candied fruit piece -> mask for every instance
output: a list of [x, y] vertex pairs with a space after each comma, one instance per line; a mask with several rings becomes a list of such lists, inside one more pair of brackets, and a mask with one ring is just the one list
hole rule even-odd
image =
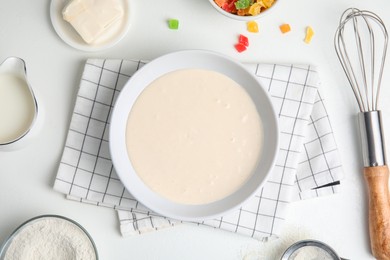
[[274, 0], [262, 0], [262, 1], [264, 4], [266, 8], [270, 8], [272, 6], [274, 2]]
[[222, 7], [226, 2], [227, 4], [227, 0], [214, 0], [215, 3], [220, 7]]
[[250, 32], [255, 33], [259, 32], [258, 25], [256, 21], [248, 21], [247, 24], [247, 30]]
[[253, 16], [260, 14], [261, 10], [261, 6], [262, 7], [260, 3], [256, 3], [252, 4], [249, 8], [248, 13], [252, 15]]
[[249, 41], [247, 37], [241, 34], [240, 33], [238, 40], [238, 42], [235, 46], [236, 50], [241, 53], [242, 52], [246, 50], [249, 45]]
[[267, 8], [263, 2], [262, 0], [257, 0], [256, 3], [258, 3], [261, 7], [266, 9]]
[[238, 43], [234, 45], [237, 51], [240, 53], [246, 50], [247, 48], [244, 44], [240, 43]]
[[308, 44], [310, 43], [312, 38], [314, 34], [314, 29], [313, 31], [312, 27], [308, 26], [306, 29], [306, 35], [304, 41], [304, 42]]
[[283, 24], [279, 26], [280, 30], [282, 33], [286, 33], [290, 31], [291, 29], [291, 28], [289, 24]]
[[176, 30], [179, 28], [179, 21], [176, 19], [169, 19], [168, 21], [168, 25], [169, 29]]
[[240, 43], [247, 47], [249, 46], [249, 41], [247, 37], [241, 34], [239, 36], [238, 43]]
[[238, 0], [235, 2], [235, 6], [238, 10], [240, 9], [244, 9], [248, 8], [251, 4], [252, 1], [250, 0]]
[[222, 9], [230, 13], [237, 13], [237, 11], [234, 0], [232, 1], [227, 1], [222, 5]]
[[237, 10], [237, 15], [244, 16], [248, 15], [249, 13], [248, 14], [249, 8], [249, 7], [245, 9], [241, 9]]

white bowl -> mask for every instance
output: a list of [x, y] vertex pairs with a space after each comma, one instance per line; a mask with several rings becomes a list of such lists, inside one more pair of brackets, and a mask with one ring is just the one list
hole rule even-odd
[[[279, 133], [277, 117], [268, 94], [261, 86], [253, 74], [238, 63], [225, 56], [208, 51], [190, 50], [176, 52], [159, 57], [145, 65], [130, 78], [121, 91], [116, 102], [111, 116], [109, 136], [110, 151], [113, 164], [119, 177], [126, 188], [138, 201], [156, 213], [175, 219], [190, 221], [198, 221], [221, 216], [232, 210], [237, 208], [245, 201], [256, 193], [264, 184], [273, 166], [278, 148]], [[128, 117], [133, 105], [143, 90], [155, 79], [165, 74], [180, 69], [203, 69], [216, 71], [229, 77], [245, 88], [249, 95], [253, 99], [263, 124], [264, 141], [263, 145], [264, 149], [256, 169], [250, 178], [239, 190], [227, 197], [212, 203], [199, 205], [189, 205], [176, 203], [164, 198], [150, 189], [140, 178], [135, 171], [132, 165], [127, 152], [125, 135]]]
[[228, 12], [224, 10], [219, 6], [216, 4], [214, 0], [209, 0], [210, 4], [220, 13], [228, 17], [236, 20], [249, 21], [258, 19], [274, 11], [279, 5], [281, 0], [276, 0], [273, 5], [269, 8], [265, 10], [259, 14], [254, 16], [242, 16], [231, 13]]

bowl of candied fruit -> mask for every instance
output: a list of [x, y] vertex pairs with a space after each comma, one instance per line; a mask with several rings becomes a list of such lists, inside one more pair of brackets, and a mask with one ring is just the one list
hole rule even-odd
[[246, 21], [253, 20], [257, 19], [271, 12], [271, 10], [274, 10], [281, 0], [208, 0], [211, 4], [217, 11], [226, 16], [238, 20], [242, 20]]

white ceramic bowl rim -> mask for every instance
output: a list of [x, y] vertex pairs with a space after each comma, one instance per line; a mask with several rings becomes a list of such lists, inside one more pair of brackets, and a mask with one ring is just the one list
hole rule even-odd
[[219, 6], [216, 4], [214, 0], [209, 0], [210, 4], [219, 12], [224, 15], [230, 18], [237, 20], [245, 21], [256, 20], [272, 12], [279, 6], [279, 2], [283, 0], [276, 0], [271, 7], [267, 9], [259, 14], [254, 16], [242, 16], [230, 13], [224, 10]]
[[[253, 75], [242, 65], [223, 55], [207, 51], [193, 50], [188, 50], [171, 53], [158, 58], [145, 65], [130, 78], [121, 91], [113, 109], [110, 123], [109, 144], [112, 161], [118, 176], [126, 188], [137, 200], [150, 209], [159, 214], [175, 219], [190, 221], [199, 221], [224, 215], [229, 211], [238, 207], [263, 186], [274, 164], [278, 148], [279, 134], [277, 117], [268, 94]], [[197, 205], [187, 205], [175, 203], [164, 198], [150, 190], [137, 175], [128, 157], [125, 136], [126, 128], [129, 112], [140, 93], [155, 79], [169, 72], [181, 69], [193, 69], [195, 68], [213, 70], [228, 76], [244, 87], [253, 100], [263, 122], [264, 140], [262, 155], [252, 177], [238, 191], [223, 199], [209, 204]]]

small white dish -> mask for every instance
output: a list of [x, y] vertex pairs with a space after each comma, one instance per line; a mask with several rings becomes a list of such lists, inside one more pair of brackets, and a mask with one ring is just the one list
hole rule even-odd
[[[253, 74], [246, 69], [239, 63], [225, 56], [213, 52], [196, 50], [176, 52], [162, 56], [146, 64], [132, 76], [122, 89], [114, 106], [111, 117], [109, 136], [110, 154], [117, 174], [128, 191], [141, 203], [156, 213], [175, 219], [190, 221], [200, 221], [221, 216], [232, 210], [237, 208], [249, 198], [253, 196], [264, 184], [274, 164], [278, 148], [279, 133], [277, 116], [267, 92], [261, 86]], [[258, 165], [250, 179], [236, 192], [220, 200], [208, 204], [192, 205], [176, 203], [164, 198], [150, 189], [141, 179], [135, 171], [128, 156], [126, 144], [126, 129], [128, 117], [133, 105], [143, 90], [153, 81], [163, 75], [181, 69], [201, 69], [212, 70], [224, 74], [235, 81], [245, 89], [254, 102], [263, 124], [264, 144], [263, 142], [264, 152], [259, 159]]]
[[68, 22], [63, 19], [62, 12], [63, 9], [70, 0], [52, 0], [50, 6], [50, 16], [52, 24], [56, 32], [61, 39], [66, 43], [72, 47], [83, 51], [92, 52], [101, 51], [112, 47], [125, 37], [130, 27], [131, 11], [129, 4], [129, 0], [120, 0], [123, 6], [124, 14], [123, 18], [112, 26], [109, 30], [92, 44], [87, 44], [76, 31]]

